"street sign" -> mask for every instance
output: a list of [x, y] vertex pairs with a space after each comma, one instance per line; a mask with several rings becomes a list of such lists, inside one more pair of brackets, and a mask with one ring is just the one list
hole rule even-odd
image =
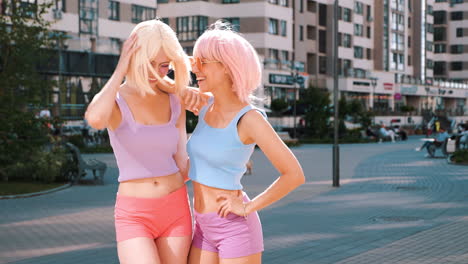
[[304, 80], [305, 80], [303, 76], [297, 76], [296, 81], [298, 84], [303, 85], [304, 84]]
[[278, 74], [269, 74], [269, 80], [271, 84], [277, 84], [290, 85], [294, 84], [294, 77], [290, 75]]

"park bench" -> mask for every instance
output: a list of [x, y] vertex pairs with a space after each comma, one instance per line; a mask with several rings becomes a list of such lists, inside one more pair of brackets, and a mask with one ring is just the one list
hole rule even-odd
[[74, 145], [70, 143], [66, 143], [66, 146], [70, 151], [73, 157], [73, 159], [76, 164], [77, 169], [75, 177], [74, 176], [72, 180], [74, 184], [80, 182], [78, 181], [87, 175], [87, 170], [92, 171], [95, 183], [103, 184], [104, 182], [103, 178], [107, 167], [105, 163], [95, 159], [84, 160], [81, 155], [80, 150]]

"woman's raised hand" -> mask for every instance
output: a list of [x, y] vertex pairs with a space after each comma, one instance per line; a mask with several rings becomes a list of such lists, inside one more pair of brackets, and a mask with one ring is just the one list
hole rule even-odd
[[119, 61], [117, 66], [116, 71], [118, 71], [125, 75], [127, 73], [131, 57], [140, 47], [137, 42], [138, 38], [137, 34], [134, 33], [125, 41], [122, 47], [122, 49]]

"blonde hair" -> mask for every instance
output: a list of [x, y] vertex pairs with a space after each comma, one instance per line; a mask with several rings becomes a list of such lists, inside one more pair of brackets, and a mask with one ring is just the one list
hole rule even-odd
[[191, 79], [190, 74], [190, 63], [188, 57], [182, 48], [177, 38], [175, 32], [167, 25], [158, 19], [145, 21], [140, 23], [133, 29], [131, 34], [137, 34], [138, 38], [137, 44], [141, 48], [135, 52], [130, 60], [129, 69], [125, 78], [137, 87], [142, 95], [151, 94], [156, 94], [149, 84], [149, 72], [160, 82], [164, 81], [150, 63], [157, 53], [162, 49], [166, 55], [171, 61], [171, 65], [174, 70], [175, 76], [175, 93], [180, 94], [189, 84]]

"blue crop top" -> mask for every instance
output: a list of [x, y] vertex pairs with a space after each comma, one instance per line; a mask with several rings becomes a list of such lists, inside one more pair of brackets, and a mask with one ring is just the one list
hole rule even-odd
[[240, 181], [246, 170], [246, 165], [255, 147], [255, 143], [246, 145], [239, 138], [237, 127], [238, 122], [242, 116], [250, 110], [255, 109], [261, 113], [266, 117], [265, 112], [249, 104], [237, 113], [237, 114], [225, 128], [214, 128], [208, 125], [204, 120], [206, 112], [214, 101], [212, 97], [207, 106], [202, 108], [199, 115], [198, 123], [187, 144], [187, 149], [190, 159], [190, 165], [189, 178], [199, 183], [212, 187], [229, 190], [237, 190], [244, 189]]

